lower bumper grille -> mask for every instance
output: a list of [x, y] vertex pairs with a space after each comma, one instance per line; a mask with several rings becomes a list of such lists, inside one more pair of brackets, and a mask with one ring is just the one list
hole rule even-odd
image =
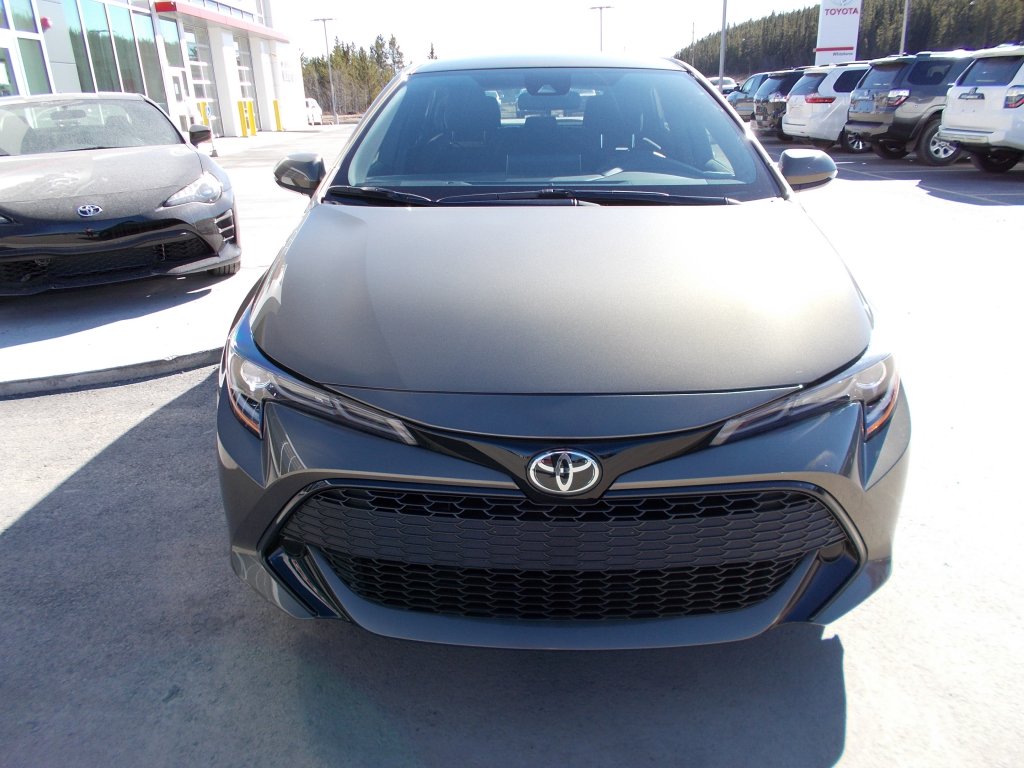
[[136, 248], [118, 249], [96, 253], [49, 257], [38, 257], [16, 261], [0, 262], [0, 290], [15, 291], [27, 289], [34, 286], [70, 281], [108, 274], [113, 275], [139, 273], [145, 274], [167, 266], [196, 261], [213, 256], [214, 252], [206, 242], [197, 236], [190, 239]]
[[339, 578], [356, 594], [380, 604], [412, 610], [477, 617], [540, 619], [658, 618], [727, 612], [756, 604], [774, 593], [806, 555], [846, 541], [845, 533], [827, 507], [813, 495], [797, 490], [735, 490], [650, 496], [612, 495], [591, 503], [534, 504], [520, 494], [465, 494], [348, 487], [324, 491], [303, 502], [291, 515], [280, 535], [285, 541], [319, 548]]

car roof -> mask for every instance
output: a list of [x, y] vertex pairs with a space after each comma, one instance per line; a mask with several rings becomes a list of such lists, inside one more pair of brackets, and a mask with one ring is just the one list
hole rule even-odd
[[993, 48], [983, 49], [973, 52], [973, 55], [978, 58], [996, 57], [1005, 56], [1019, 56], [1024, 55], [1024, 45], [1014, 44], [1004, 44]]
[[922, 51], [916, 54], [911, 54], [893, 55], [872, 60], [870, 66], [883, 66], [891, 64], [904, 64], [922, 59], [954, 59], [969, 58], [976, 55], [977, 51], [969, 51], [962, 49], [934, 52], [932, 51]]
[[66, 93], [31, 95], [16, 95], [0, 97], [0, 104], [7, 104], [17, 102], [33, 103], [44, 102], [56, 102], [65, 101], [72, 102], [108, 100], [115, 100], [148, 101], [145, 96], [136, 93], [114, 92], [99, 92], [97, 93]]
[[820, 74], [843, 69], [857, 68], [866, 69], [870, 67], [870, 62], [864, 61], [855, 61], [851, 62], [844, 62], [825, 65], [819, 65], [810, 67], [806, 69], [805, 74]]
[[426, 61], [409, 69], [409, 73], [439, 72], [482, 69], [502, 69], [544, 67], [567, 68], [614, 68], [680, 70], [692, 71], [690, 67], [682, 62], [672, 58], [610, 56], [602, 54], [582, 55], [556, 54], [558, 55], [513, 55], [480, 57]]

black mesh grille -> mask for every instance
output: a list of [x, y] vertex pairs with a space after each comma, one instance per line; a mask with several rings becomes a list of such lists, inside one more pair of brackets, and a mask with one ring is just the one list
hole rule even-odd
[[136, 248], [118, 249], [98, 253], [56, 256], [41, 256], [19, 261], [0, 262], [0, 289], [16, 290], [42, 283], [58, 282], [97, 275], [131, 273], [147, 274], [169, 264], [194, 261], [214, 255], [208, 244], [199, 237], [190, 237], [189, 239], [163, 244]]
[[518, 493], [468, 494], [340, 487], [314, 496], [295, 509], [282, 532], [282, 538], [321, 549], [337, 574], [355, 593], [379, 603], [417, 610], [475, 616], [538, 618], [595, 618], [676, 616], [727, 611], [757, 603], [775, 591], [805, 555], [846, 540], [842, 528], [821, 501], [804, 492], [787, 490], [739, 491], [643, 496], [609, 495], [599, 501], [537, 505]]

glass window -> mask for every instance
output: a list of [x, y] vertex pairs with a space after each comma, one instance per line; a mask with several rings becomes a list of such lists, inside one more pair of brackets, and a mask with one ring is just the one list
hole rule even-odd
[[792, 88], [790, 95], [806, 95], [816, 92], [819, 86], [825, 78], [825, 73], [813, 74], [804, 75]]
[[128, 9], [110, 4], [107, 8], [110, 21], [110, 26], [113, 33], [118, 62], [124, 91], [144, 94], [146, 92], [132, 26], [131, 15]]
[[942, 84], [951, 67], [951, 62], [940, 62], [925, 60], [916, 63], [907, 77], [907, 82], [912, 85], [927, 86], [933, 86]]
[[247, 37], [235, 37], [234, 40], [236, 51], [236, 60], [242, 96], [245, 99], [255, 99], [255, 89], [252, 80], [252, 59], [249, 41]]
[[115, 60], [112, 42], [104, 5], [96, 0], [80, 0], [84, 21], [86, 26], [88, 41], [97, 88], [102, 91], [118, 91], [122, 90]]
[[161, 17], [159, 21], [160, 23], [160, 33], [163, 39], [164, 43], [165, 52], [169, 65], [173, 67], [185, 67], [181, 49], [180, 40], [177, 22], [172, 19], [168, 19]]
[[5, 96], [18, 95], [19, 91], [16, 80], [14, 76], [10, 53], [8, 49], [0, 48], [0, 96]]
[[212, 58], [207, 30], [200, 27], [185, 26], [185, 42], [189, 57], [191, 74], [194, 85], [194, 94], [201, 120], [212, 128], [216, 136], [223, 136], [216, 84], [213, 74]]
[[456, 185], [460, 194], [567, 185], [577, 188], [628, 190], [755, 199], [777, 194], [764, 167], [726, 111], [691, 78], [678, 71], [590, 68], [480, 70], [428, 73], [411, 76], [376, 115], [335, 182], [344, 184], [418, 188], [429, 197], [451, 196]]
[[10, 29], [7, 20], [6, 15], [5, 4], [6, 6], [5, 0], [0, 0], [0, 29]]
[[27, 38], [19, 38], [18, 42], [23, 64], [27, 78], [27, 86], [29, 94], [47, 94], [52, 93], [49, 77], [47, 73], [43, 56], [42, 46], [39, 40]]
[[32, 6], [31, 0], [10, 0], [9, 5], [14, 24], [14, 28], [18, 31], [36, 33], [39, 31], [37, 26], [34, 12]]
[[154, 29], [151, 16], [147, 14], [132, 13], [132, 20], [142, 64], [147, 95], [161, 106], [165, 111], [169, 112], [160, 66]]
[[889, 89], [893, 87], [899, 74], [902, 70], [902, 65], [898, 64], [890, 66], [871, 67], [865, 76], [859, 87], [866, 89]]
[[960, 84], [964, 86], [1003, 86], [1011, 84], [1024, 62], [1024, 56], [996, 56], [994, 57], [983, 57], [976, 60], [966, 72]]
[[864, 70], [847, 70], [837, 78], [833, 88], [836, 93], [850, 93], [858, 84], [864, 74]]
[[64, 0], [64, 13], [72, 49], [78, 74], [80, 88], [84, 92], [95, 92], [95, 87], [84, 37], [82, 25], [76, 0]]

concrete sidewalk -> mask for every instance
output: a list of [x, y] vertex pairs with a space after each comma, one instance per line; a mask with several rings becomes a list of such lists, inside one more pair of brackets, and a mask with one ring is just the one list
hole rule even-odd
[[229, 172], [236, 197], [242, 257], [242, 270], [227, 279], [202, 275], [183, 278], [155, 278], [108, 286], [68, 290], [28, 297], [0, 298], [0, 397], [35, 395], [62, 389], [110, 384], [216, 363], [234, 313], [255, 281], [263, 274], [300, 218], [309, 199], [276, 186], [272, 174], [273, 164], [288, 152], [319, 151], [330, 165], [354, 128], [353, 124], [312, 127], [305, 131], [280, 133], [264, 132], [248, 138], [218, 138], [215, 143], [218, 162]]

